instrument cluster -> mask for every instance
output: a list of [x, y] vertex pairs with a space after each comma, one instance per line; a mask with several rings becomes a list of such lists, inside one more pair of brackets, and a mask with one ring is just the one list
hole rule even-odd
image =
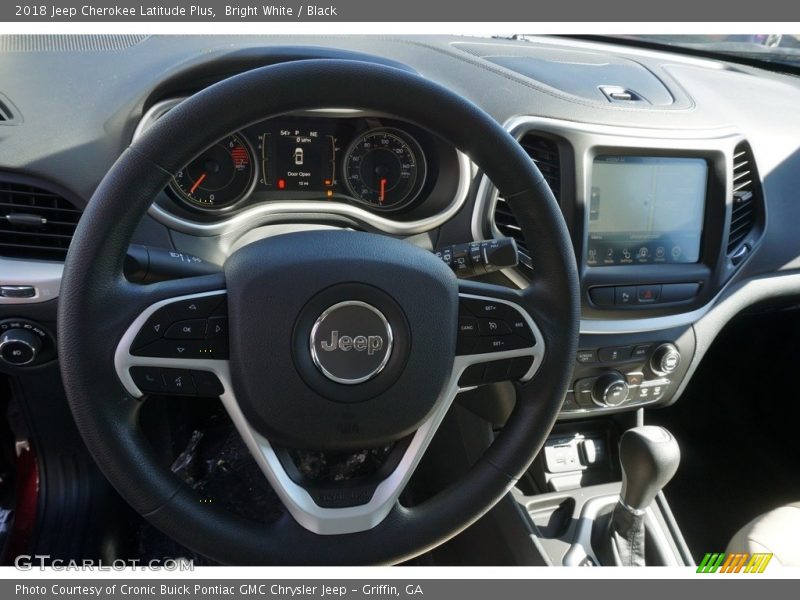
[[424, 130], [407, 123], [376, 117], [329, 117], [316, 115], [279, 117], [258, 123], [228, 136], [204, 151], [174, 176], [169, 188], [172, 199], [194, 213], [220, 213], [234, 211], [265, 201], [298, 200], [351, 203], [380, 213], [404, 213], [419, 205], [436, 186], [439, 170], [441, 143]]

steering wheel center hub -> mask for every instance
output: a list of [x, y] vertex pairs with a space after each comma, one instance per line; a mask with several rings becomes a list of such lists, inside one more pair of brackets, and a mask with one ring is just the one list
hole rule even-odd
[[458, 286], [452, 271], [430, 252], [403, 241], [360, 232], [334, 231], [306, 231], [269, 238], [247, 245], [230, 257], [225, 266], [229, 308], [231, 373], [236, 397], [250, 425], [279, 446], [331, 451], [370, 448], [401, 439], [416, 430], [430, 414], [450, 380], [455, 352], [455, 334], [458, 312]]
[[382, 371], [390, 359], [393, 345], [393, 330], [388, 320], [376, 307], [364, 302], [351, 300], [338, 303], [325, 310], [315, 322], [311, 332], [309, 346], [314, 363], [321, 373], [334, 382], [347, 385], [354, 385], [370, 380]]

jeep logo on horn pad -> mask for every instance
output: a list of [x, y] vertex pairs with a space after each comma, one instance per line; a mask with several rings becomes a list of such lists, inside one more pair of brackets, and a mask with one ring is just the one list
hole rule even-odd
[[326, 377], [335, 382], [350, 385], [365, 382], [381, 372], [391, 356], [393, 340], [392, 329], [384, 315], [376, 308], [366, 303], [358, 301], [345, 301], [331, 306], [320, 315], [313, 326], [310, 337], [310, 350], [314, 364]]

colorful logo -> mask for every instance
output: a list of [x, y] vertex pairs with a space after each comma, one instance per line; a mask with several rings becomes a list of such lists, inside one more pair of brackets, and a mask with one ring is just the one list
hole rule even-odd
[[773, 553], [753, 553], [752, 555], [747, 553], [706, 553], [703, 559], [697, 569], [697, 573], [763, 573], [773, 556]]

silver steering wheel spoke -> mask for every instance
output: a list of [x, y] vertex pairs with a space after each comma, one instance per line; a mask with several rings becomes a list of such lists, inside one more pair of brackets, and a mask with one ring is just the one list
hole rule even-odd
[[[137, 398], [154, 392], [204, 396], [197, 381], [211, 374], [219, 382], [218, 395], [242, 438], [272, 487], [294, 519], [305, 528], [320, 535], [344, 534], [368, 530], [376, 526], [391, 512], [458, 393], [481, 384], [505, 380], [530, 381], [541, 363], [545, 348], [542, 334], [530, 315], [514, 301], [480, 293], [461, 293], [457, 352], [449, 380], [430, 415], [414, 433], [393, 470], [374, 487], [374, 492], [361, 504], [339, 507], [321, 506], [310, 492], [290, 476], [272, 442], [251, 426], [236, 399], [229, 361], [219, 347], [227, 348], [227, 340], [214, 345], [210, 323], [222, 323], [225, 289], [164, 299], [150, 306], [135, 319], [118, 344], [114, 359], [117, 374], [127, 392]], [[201, 341], [198, 332], [174, 330], [176, 323], [188, 328], [205, 319], [206, 328]], [[163, 380], [150, 383], [141, 378], [148, 371]], [[163, 339], [170, 330], [173, 336], [193, 335], [195, 339]], [[183, 378], [181, 385], [192, 387], [180, 389], [174, 378]], [[162, 348], [168, 355], [156, 355]], [[177, 351], [185, 341], [183, 352]]]

